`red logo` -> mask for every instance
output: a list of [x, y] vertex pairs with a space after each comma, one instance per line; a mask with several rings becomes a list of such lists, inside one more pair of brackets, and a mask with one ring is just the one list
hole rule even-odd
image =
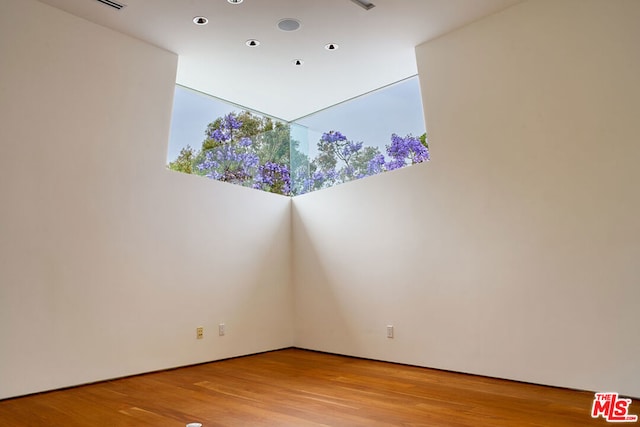
[[634, 422], [638, 421], [638, 415], [628, 415], [629, 404], [633, 403], [631, 399], [619, 398], [618, 393], [595, 393], [591, 415], [593, 419], [601, 416], [606, 419], [607, 422]]

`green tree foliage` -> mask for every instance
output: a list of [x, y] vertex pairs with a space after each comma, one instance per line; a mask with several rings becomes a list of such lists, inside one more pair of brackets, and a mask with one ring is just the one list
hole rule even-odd
[[351, 166], [353, 170], [353, 177], [363, 177], [369, 175], [369, 164], [380, 152], [377, 147], [365, 146], [353, 155], [351, 161]]
[[424, 147], [428, 150], [429, 150], [428, 140], [427, 133], [423, 133], [419, 138], [420, 141]]
[[195, 154], [192, 148], [188, 144], [185, 148], [181, 149], [179, 156], [177, 157], [175, 161], [169, 163], [168, 167], [172, 170], [189, 174], [193, 173], [193, 165]]
[[[237, 130], [226, 126], [229, 130], [229, 142], [234, 143], [238, 142], [243, 138], [249, 138], [253, 141], [253, 146], [262, 163], [272, 162], [277, 163], [284, 163], [288, 164], [290, 156], [289, 152], [290, 128], [288, 124], [280, 122], [274, 122], [270, 117], [260, 117], [248, 111], [243, 111], [239, 113], [231, 113], [232, 117], [236, 119], [241, 125]], [[215, 130], [225, 127], [225, 116], [216, 119], [208, 125], [205, 131], [205, 137], [199, 154], [215, 148], [219, 146], [223, 143], [214, 137]]]

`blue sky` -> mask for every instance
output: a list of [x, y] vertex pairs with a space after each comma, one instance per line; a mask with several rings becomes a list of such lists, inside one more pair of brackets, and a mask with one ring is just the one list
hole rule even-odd
[[227, 114], [232, 111], [241, 111], [241, 109], [212, 97], [206, 95], [177, 85], [175, 90], [170, 137], [167, 159], [168, 162], [175, 160], [179, 154], [180, 150], [188, 145], [197, 150], [201, 148], [202, 143], [205, 138], [204, 135], [207, 125], [219, 117]]
[[312, 157], [316, 151], [315, 147], [322, 134], [332, 130], [339, 131], [349, 139], [358, 142], [362, 141], [367, 146], [377, 146], [384, 154], [384, 146], [389, 144], [391, 134], [421, 136], [425, 131], [425, 127], [422, 103], [418, 78], [414, 77], [323, 110], [295, 122], [309, 128], [310, 153]]
[[[425, 132], [424, 118], [418, 78], [414, 77], [320, 111], [294, 122], [309, 128], [309, 153], [313, 156], [316, 152], [315, 147], [322, 133], [334, 130], [339, 131], [349, 139], [358, 142], [362, 141], [365, 145], [378, 146], [384, 153], [384, 146], [390, 143], [391, 134], [419, 136]], [[180, 86], [176, 86], [167, 161], [175, 160], [182, 148], [188, 145], [197, 150], [201, 147], [207, 125], [217, 118], [234, 111], [239, 112], [246, 109]]]

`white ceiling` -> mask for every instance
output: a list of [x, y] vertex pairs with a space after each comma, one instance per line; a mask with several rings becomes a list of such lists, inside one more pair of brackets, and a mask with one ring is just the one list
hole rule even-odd
[[[233, 5], [224, 0], [116, 0], [128, 6], [119, 11], [92, 0], [39, 0], [45, 3], [102, 25], [162, 47], [179, 55], [177, 83], [286, 120], [292, 120], [413, 75], [417, 73], [414, 50], [415, 46], [470, 22], [503, 9], [522, 0], [371, 0], [377, 6], [367, 11], [349, 0], [244, 0], [242, 4]], [[277, 22], [284, 18], [296, 18], [302, 23], [301, 28], [293, 33], [277, 29]], [[203, 15], [211, 21], [205, 26], [194, 26], [192, 18]], [[244, 44], [249, 39], [259, 39], [261, 45], [251, 49]], [[323, 48], [328, 43], [337, 43], [340, 49], [330, 52]], [[291, 63], [295, 59], [303, 59], [303, 66], [297, 68]]]

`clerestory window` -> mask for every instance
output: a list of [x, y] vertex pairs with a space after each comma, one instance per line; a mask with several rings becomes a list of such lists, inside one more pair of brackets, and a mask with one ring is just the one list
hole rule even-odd
[[430, 157], [418, 78], [413, 77], [290, 122], [271, 117], [180, 86], [176, 86], [168, 159], [168, 169], [289, 196], [298, 195], [411, 165], [428, 161]]

